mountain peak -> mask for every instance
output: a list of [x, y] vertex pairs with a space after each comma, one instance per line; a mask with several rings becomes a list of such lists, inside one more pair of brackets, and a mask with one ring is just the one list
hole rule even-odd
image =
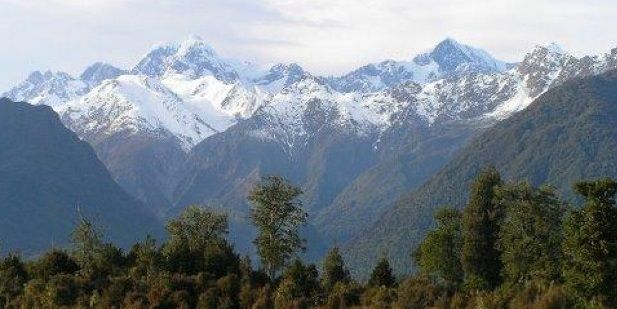
[[534, 51], [543, 50], [547, 51], [552, 54], [559, 55], [564, 55], [569, 53], [563, 48], [563, 47], [558, 44], [554, 42], [552, 42], [548, 44], [537, 45], [535, 46]]
[[155, 46], [134, 68], [133, 72], [139, 74], [144, 74], [150, 76], [161, 76], [169, 72], [183, 74], [193, 77], [198, 77], [206, 75], [211, 75], [220, 80], [229, 83], [236, 81], [238, 78], [238, 74], [230, 64], [219, 58], [214, 49], [198, 36], [192, 35], [187, 39], [178, 44], [178, 43]]
[[439, 64], [440, 68], [443, 72], [454, 72], [458, 70], [462, 67], [473, 68], [471, 69], [482, 71], [503, 71], [506, 67], [504, 62], [497, 60], [484, 50], [466, 45], [459, 42], [452, 38], [446, 38], [446, 39], [437, 44], [435, 48], [425, 56], [421, 58], [425, 58], [427, 56], [434, 61]]
[[199, 36], [191, 33], [187, 39], [180, 43], [177, 49], [177, 55], [186, 55], [191, 52], [197, 50], [201, 53], [206, 54], [210, 56], [216, 56], [216, 53], [212, 47], [205, 41]]
[[554, 67], [560, 65], [558, 64], [571, 56], [561, 47], [555, 43], [551, 43], [549, 44], [537, 45], [529, 52], [525, 56], [522, 62], [521, 66], [523, 69], [527, 67], [549, 66]]
[[85, 69], [81, 75], [80, 74], [80, 79], [87, 83], [90, 87], [94, 87], [100, 84], [102, 81], [115, 78], [127, 72], [110, 64], [102, 62], [96, 62]]
[[50, 71], [52, 70], [41, 71], [37, 70], [30, 73], [26, 80], [30, 82], [36, 83], [41, 82], [55, 78], [66, 80], [69, 80], [74, 78], [67, 73], [59, 71]]
[[450, 37], [446, 37], [445, 39], [438, 43], [434, 49], [436, 49], [440, 47], [441, 46], [447, 45], [455, 47], [459, 49], [463, 49], [465, 47], [469, 47], [465, 45]]
[[196, 34], [189, 34], [186, 41], [203, 41], [203, 38], [200, 36]]

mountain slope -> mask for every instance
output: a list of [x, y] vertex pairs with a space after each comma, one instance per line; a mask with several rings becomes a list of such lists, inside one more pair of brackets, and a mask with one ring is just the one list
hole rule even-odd
[[537, 185], [547, 183], [554, 185], [566, 197], [572, 197], [571, 184], [580, 179], [609, 176], [617, 177], [617, 90], [617, 70], [605, 74], [568, 82], [539, 97], [529, 108], [499, 123], [485, 132], [463, 149], [442, 169], [421, 187], [397, 202], [396, 206], [386, 213], [371, 227], [350, 242], [346, 249], [348, 260], [352, 261], [355, 272], [365, 274], [381, 252], [388, 252], [397, 271], [409, 270], [411, 252], [432, 225], [432, 212], [441, 205], [451, 205], [459, 208], [464, 206], [470, 182], [479, 171], [488, 165], [494, 165], [502, 172], [505, 179], [526, 179]]
[[[458, 149], [466, 144], [470, 139], [495, 123], [525, 109], [537, 96], [573, 78], [596, 74], [616, 68], [617, 49], [601, 56], [573, 57], [554, 44], [536, 47], [525, 56], [523, 60], [508, 71], [488, 74], [464, 74], [421, 85], [418, 90], [402, 85], [386, 90], [394, 96], [410, 103], [402, 118], [392, 122], [393, 126], [382, 133], [378, 144], [379, 159], [377, 164], [364, 172], [339, 194], [335, 200], [317, 219], [326, 237], [345, 242], [365, 227], [353, 223], [355, 219], [370, 225], [406, 192], [415, 190], [451, 159]], [[430, 123], [422, 127], [422, 118]]]
[[92, 217], [101, 225], [109, 239], [123, 246], [127, 246], [149, 233], [156, 236], [162, 236], [162, 226], [142, 205], [122, 190], [112, 179], [102, 163], [97, 158], [92, 148], [63, 126], [58, 117], [48, 106], [34, 106], [24, 103], [15, 103], [6, 99], [0, 99], [0, 239], [4, 250], [17, 250], [30, 254], [53, 245], [65, 245], [78, 217], [78, 210], [87, 216]]

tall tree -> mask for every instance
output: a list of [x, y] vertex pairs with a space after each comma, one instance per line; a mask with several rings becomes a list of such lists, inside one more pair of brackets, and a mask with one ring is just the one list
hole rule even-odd
[[463, 270], [465, 274], [465, 285], [471, 289], [478, 289], [493, 290], [500, 282], [501, 263], [499, 253], [496, 247], [501, 211], [494, 201], [494, 188], [501, 184], [500, 173], [493, 167], [489, 167], [481, 172], [474, 181], [471, 187], [469, 202], [463, 213], [462, 227], [463, 231], [463, 243], [461, 259]]
[[79, 221], [71, 235], [72, 247], [72, 256], [78, 264], [80, 266], [82, 274], [89, 276], [93, 275], [95, 271], [97, 260], [104, 249], [105, 245], [102, 239], [102, 233], [92, 220], [82, 215], [80, 215]]
[[338, 247], [333, 247], [327, 254], [324, 260], [323, 265], [323, 274], [322, 279], [323, 285], [326, 291], [330, 292], [337, 282], [348, 283], [350, 280], [350, 275], [349, 270], [345, 266], [345, 264]]
[[534, 188], [526, 182], [503, 185], [496, 190], [497, 202], [506, 211], [500, 227], [498, 245], [501, 252], [504, 279], [510, 283], [524, 285], [532, 280], [537, 283], [541, 283], [547, 286], [551, 283], [560, 280], [561, 274], [561, 267], [560, 263], [562, 259], [561, 248], [563, 236], [562, 229], [562, 221], [566, 207], [557, 197], [553, 189], [549, 187]]
[[582, 298], [587, 298], [598, 296], [605, 298], [614, 303], [617, 299], [616, 295], [617, 275], [617, 209], [615, 205], [615, 195], [617, 191], [617, 182], [611, 179], [603, 179], [598, 181], [580, 182], [574, 186], [577, 193], [581, 195], [585, 201], [584, 207], [573, 211], [564, 223], [564, 239], [563, 252], [565, 256], [563, 272], [566, 286], [576, 295]]
[[396, 279], [393, 274], [392, 268], [391, 268], [388, 260], [384, 255], [380, 260], [372, 272], [369, 280], [367, 284], [370, 287], [379, 287], [383, 286], [388, 287], [393, 287], [396, 283]]
[[441, 208], [435, 214], [435, 219], [437, 223], [436, 229], [428, 233], [427, 235], [414, 254], [416, 262], [423, 272], [436, 277], [450, 284], [456, 285], [462, 282], [463, 278], [463, 272], [461, 262], [462, 239], [461, 224], [461, 212], [452, 208]]
[[299, 234], [299, 228], [306, 223], [307, 215], [302, 208], [302, 203], [298, 198], [302, 193], [301, 189], [292, 185], [286, 179], [276, 176], [267, 176], [251, 190], [248, 198], [251, 203], [251, 218], [258, 230], [258, 235], [254, 241], [262, 262], [269, 276], [274, 279], [277, 273], [298, 250], [304, 250], [304, 241]]

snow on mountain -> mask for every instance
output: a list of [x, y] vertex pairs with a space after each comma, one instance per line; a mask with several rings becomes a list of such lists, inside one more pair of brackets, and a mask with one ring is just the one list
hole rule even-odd
[[262, 120], [262, 125], [252, 132], [253, 135], [276, 140], [280, 142], [290, 150], [300, 143], [304, 142], [324, 127], [334, 127], [361, 135], [367, 135], [383, 131], [391, 125], [392, 117], [403, 109], [407, 103], [395, 99], [383, 92], [367, 93], [356, 92], [350, 93], [344, 93], [333, 90], [324, 79], [305, 74], [296, 82], [284, 88], [279, 92], [264, 102], [262, 107], [257, 110], [254, 117]]
[[112, 79], [127, 73], [126, 71], [109, 64], [100, 62], [98, 62], [85, 69], [81, 75], [80, 74], [80, 79], [86, 83], [91, 88], [95, 87], [102, 83], [105, 80]]
[[32, 104], [44, 104], [54, 107], [68, 101], [76, 98], [86, 93], [88, 89], [88, 85], [82, 81], [74, 78], [67, 73], [47, 71], [44, 72], [36, 71], [30, 74], [27, 79], [7, 92], [1, 95], [7, 97], [14, 101], [26, 101]]
[[438, 65], [434, 62], [428, 62], [424, 64], [419, 64], [409, 61], [400, 61], [388, 60], [379, 63], [366, 65], [351, 72], [341, 77], [329, 79], [331, 86], [338, 91], [343, 92], [373, 92], [385, 89], [407, 81], [424, 82], [438, 78]]
[[388, 60], [363, 66], [341, 77], [330, 78], [330, 83], [333, 88], [342, 92], [371, 92], [378, 91], [410, 81], [421, 83], [430, 82], [456, 74], [460, 75], [472, 72], [482, 72], [486, 73], [501, 72], [507, 69], [506, 63], [495, 59], [485, 51], [462, 44], [452, 39], [446, 39], [438, 44], [431, 51], [418, 55], [410, 61], [400, 61]]
[[459, 43], [453, 39], [449, 38], [439, 43], [430, 53], [421, 55], [415, 58], [413, 62], [420, 63], [424, 63], [428, 60], [433, 61], [438, 64], [441, 74], [450, 74], [458, 71], [473, 70], [484, 72], [499, 72], [504, 70], [508, 67], [504, 62], [497, 60], [483, 50]]
[[263, 91], [274, 93], [280, 92], [285, 87], [287, 87], [299, 81], [306, 73], [303, 68], [294, 63], [292, 64], [277, 64], [273, 66], [267, 71], [258, 76], [254, 77], [248, 81], [253, 84]]
[[442, 121], [461, 119], [502, 119], [525, 108], [537, 97], [552, 87], [574, 77], [596, 74], [617, 66], [617, 49], [602, 56], [576, 58], [554, 44], [535, 47], [519, 64], [508, 65], [490, 56], [487, 52], [447, 39], [439, 43], [430, 51], [417, 56], [410, 61], [385, 61], [364, 66], [340, 77], [315, 77], [296, 64], [277, 64], [269, 67], [220, 57], [208, 44], [198, 37], [193, 36], [183, 42], [157, 46], [147, 53], [129, 73], [102, 62], [92, 65], [77, 79], [63, 72], [34, 72], [22, 83], [5, 94], [13, 100], [52, 105], [74, 130], [85, 136], [141, 131], [158, 134], [162, 132], [178, 137], [186, 150], [211, 135], [224, 131], [242, 119], [257, 117], [265, 121], [263, 136], [273, 137], [288, 145], [325, 125], [333, 125], [362, 134], [378, 134], [395, 124], [407, 121], [423, 121], [430, 125]]
[[237, 73], [231, 65], [220, 58], [212, 48], [207, 43], [197, 36], [192, 36], [186, 40], [179, 44], [171, 44], [156, 46], [133, 68], [133, 74], [142, 74], [153, 77], [159, 77], [169, 73], [178, 73], [187, 75], [195, 78], [207, 75], [211, 75], [220, 80], [229, 83], [236, 81], [239, 78]]
[[160, 134], [171, 134], [179, 138], [187, 148], [206, 137], [219, 131], [200, 117], [205, 109], [198, 109], [193, 105], [187, 104], [161, 82], [151, 77], [132, 75], [124, 75], [112, 80], [107, 80], [83, 97], [60, 106], [56, 109], [66, 123], [74, 130], [84, 136], [105, 134], [110, 135], [121, 132], [135, 132], [143, 130]]
[[[239, 83], [229, 84], [219, 80], [209, 75], [194, 79], [181, 74], [170, 74], [162, 78], [162, 83], [175, 93], [201, 117], [209, 120], [212, 126], [220, 131], [224, 130], [234, 123], [236, 118], [245, 118], [251, 115], [256, 107], [252, 100], [257, 94], [252, 93], [248, 90], [240, 94], [238, 88], [244, 89]], [[241, 96], [244, 100], [233, 100], [236, 96]]]
[[[329, 78], [324, 84], [320, 78], [305, 79], [284, 89], [265, 105], [262, 111], [272, 116], [271, 124], [263, 127], [278, 134], [268, 135], [292, 147], [293, 137], [309, 135], [307, 116], [317, 108], [336, 118], [323, 118], [329, 123], [356, 130], [359, 134], [380, 133], [395, 124], [404, 126], [406, 121], [424, 121], [429, 125], [451, 120], [501, 120], [525, 108], [544, 92], [574, 77], [595, 74], [617, 67], [617, 49], [603, 56], [576, 58], [554, 44], [537, 46], [525, 56], [522, 62], [507, 71], [505, 64], [494, 60], [481, 51], [448, 40], [439, 45], [449, 45], [448, 49], [455, 47], [461, 50], [460, 56], [472, 59], [475, 64], [485, 66], [473, 68], [465, 61], [463, 69], [459, 64], [451, 75], [431, 81], [416, 82], [410, 81], [391, 86], [382, 91], [363, 92], [362, 90], [350, 92], [337, 91]], [[443, 61], [444, 57], [435, 56], [435, 52], [442, 53], [446, 47], [437, 47], [430, 53], [434, 59], [433, 64], [440, 62], [439, 68], [453, 68], [456, 58], [447, 63]], [[381, 77], [378, 82], [383, 83]]]

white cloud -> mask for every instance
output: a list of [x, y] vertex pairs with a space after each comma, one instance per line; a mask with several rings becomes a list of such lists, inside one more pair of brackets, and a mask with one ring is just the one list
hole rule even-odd
[[555, 41], [577, 54], [599, 53], [617, 45], [617, 40], [612, 33], [617, 21], [613, 16], [617, 8], [617, 2], [608, 0], [435, 0], [427, 1], [405, 0], [141, 0], [0, 0], [0, 35], [6, 43], [0, 54], [0, 65], [5, 75], [0, 81], [0, 90], [14, 84], [33, 69], [57, 69], [76, 73], [93, 61], [104, 60], [126, 67], [131, 66], [154, 42], [179, 40], [194, 32], [208, 40], [222, 55], [264, 62], [297, 62], [318, 73], [338, 73], [368, 62], [391, 58], [409, 58], [448, 36], [469, 44], [484, 48], [496, 56], [510, 61], [517, 60], [535, 44]]

